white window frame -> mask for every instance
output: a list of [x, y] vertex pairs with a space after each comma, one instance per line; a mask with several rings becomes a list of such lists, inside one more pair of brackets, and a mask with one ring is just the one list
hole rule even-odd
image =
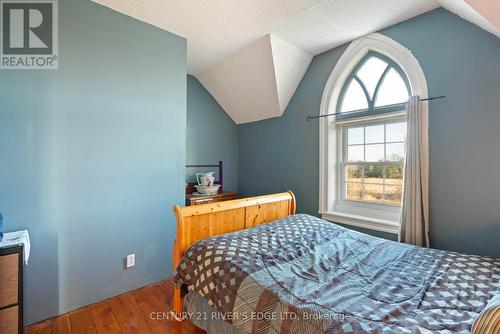
[[[372, 203], [364, 201], [349, 200], [344, 198], [346, 181], [344, 169], [345, 165], [355, 165], [358, 163], [351, 163], [347, 162], [346, 128], [353, 126], [362, 126], [401, 122], [407, 119], [403, 116], [391, 116], [380, 119], [360, 121], [353, 121], [346, 124], [345, 123], [337, 124], [337, 158], [339, 168], [337, 170], [337, 189], [335, 208], [334, 212], [344, 212], [357, 213], [361, 215], [382, 219], [397, 220], [400, 214], [400, 206], [390, 204], [378, 203]], [[387, 165], [401, 166], [401, 164], [390, 162], [384, 162], [382, 163], [364, 163], [362, 164], [374, 165], [378, 164]]]
[[[359, 118], [352, 120], [337, 121], [332, 117], [320, 118], [319, 187], [319, 212], [323, 218], [335, 222], [397, 234], [399, 230], [400, 207], [391, 206], [380, 204], [352, 203], [348, 206], [343, 205], [341, 190], [343, 186], [340, 182], [340, 158], [342, 141], [340, 128], [344, 123], [378, 120], [385, 120], [393, 118], [404, 118], [406, 114], [405, 110]], [[375, 33], [352, 42], [338, 61], [328, 80], [323, 93], [320, 110], [320, 115], [335, 112], [343, 84], [357, 64], [372, 50], [388, 57], [398, 64], [408, 79], [412, 95], [419, 95], [422, 99], [428, 96], [425, 76], [417, 60], [408, 49], [386, 36]], [[428, 104], [424, 101], [421, 106], [424, 117], [422, 137], [427, 144], [428, 140]], [[424, 148], [424, 165], [423, 176], [424, 182], [428, 182], [428, 144]], [[424, 200], [428, 200], [428, 194], [424, 194]]]

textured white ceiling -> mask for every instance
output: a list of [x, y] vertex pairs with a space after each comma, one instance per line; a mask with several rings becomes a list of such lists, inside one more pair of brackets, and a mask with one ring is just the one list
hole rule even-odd
[[[499, 29], [480, 13], [496, 7], [489, 2], [497, 0], [419, 0], [93, 0], [98, 3], [186, 38], [188, 43], [187, 54], [188, 72], [196, 76], [237, 124], [280, 116], [287, 105], [311, 60], [312, 56], [347, 42], [427, 12], [441, 5], [468, 20], [500, 37]], [[496, 20], [498, 15], [489, 16]]]
[[421, 14], [439, 6], [438, 0], [220, 0], [95, 0], [96, 2], [184, 37], [188, 39], [188, 73], [196, 74], [268, 34], [273, 34], [313, 55], [327, 50], [348, 41]]

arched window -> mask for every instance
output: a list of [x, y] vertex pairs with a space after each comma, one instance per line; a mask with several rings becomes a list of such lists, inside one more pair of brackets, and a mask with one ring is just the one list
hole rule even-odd
[[[358, 110], [367, 109], [384, 108], [384, 112], [387, 112], [387, 108], [398, 110], [404, 109], [404, 103], [407, 101], [411, 91], [406, 76], [400, 67], [393, 61], [389, 58], [377, 52], [371, 51], [357, 64], [345, 82], [342, 89], [340, 100], [337, 104], [337, 112], [350, 112]], [[373, 113], [377, 110], [369, 110]]]
[[[341, 148], [339, 189], [341, 189], [339, 198], [344, 201], [355, 201], [399, 206], [401, 202], [403, 185], [404, 142], [406, 135], [406, 121], [400, 116], [395, 116], [376, 121], [366, 119], [340, 127], [340, 131], [344, 133]], [[410, 89], [406, 76], [399, 66], [389, 58], [371, 50], [367, 55], [362, 58], [354, 68], [344, 82], [340, 97], [336, 107], [337, 112], [347, 113], [354, 118], [359, 118], [361, 113], [365, 116], [404, 110], [410, 94]]]
[[320, 114], [337, 113], [337, 117], [323, 118], [320, 124], [320, 210], [323, 217], [337, 222], [371, 228], [383, 231], [397, 233], [403, 189], [403, 177], [406, 131], [406, 103], [410, 95], [417, 94], [423, 97], [427, 96], [427, 87], [420, 66], [409, 50], [389, 38], [379, 34], [373, 34], [352, 43], [336, 65], [325, 88]]

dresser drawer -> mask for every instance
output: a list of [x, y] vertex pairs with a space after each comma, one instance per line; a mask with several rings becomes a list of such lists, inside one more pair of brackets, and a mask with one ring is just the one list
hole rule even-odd
[[235, 195], [231, 195], [223, 197], [224, 198], [220, 200], [222, 201], [226, 201], [231, 200], [238, 199], [238, 195], [236, 193]]
[[204, 198], [206, 199], [191, 200], [190, 205], [198, 205], [205, 204], [215, 202], [217, 201], [213, 198]]
[[[6, 307], [6, 306], [18, 304], [18, 290], [19, 260], [20, 262], [19, 256], [18, 253], [0, 256], [0, 308]], [[4, 333], [2, 330], [0, 333]]]
[[229, 196], [220, 196], [207, 198], [199, 199], [192, 199], [191, 201], [191, 205], [198, 205], [216, 202], [226, 201], [228, 200], [237, 199], [237, 197], [236, 195], [233, 195]]
[[0, 310], [0, 333], [5, 334], [18, 334], [19, 330], [18, 325], [19, 327], [19, 318], [18, 320], [19, 313], [19, 309], [17, 305], [12, 307]]

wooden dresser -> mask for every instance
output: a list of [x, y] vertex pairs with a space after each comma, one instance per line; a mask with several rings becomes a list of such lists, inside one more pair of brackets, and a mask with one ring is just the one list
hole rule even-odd
[[223, 192], [215, 195], [202, 195], [186, 194], [186, 206], [197, 205], [216, 202], [231, 200], [236, 199], [238, 198], [238, 194], [235, 192]]
[[14, 334], [23, 333], [22, 319], [23, 311], [22, 297], [23, 273], [23, 245], [18, 245], [2, 248], [0, 248], [0, 334]]

